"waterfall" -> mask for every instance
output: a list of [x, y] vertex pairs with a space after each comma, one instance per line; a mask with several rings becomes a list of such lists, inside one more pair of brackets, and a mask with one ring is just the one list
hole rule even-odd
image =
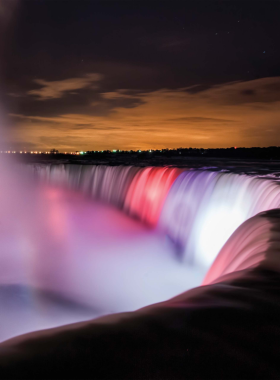
[[125, 200], [129, 185], [140, 168], [129, 166], [123, 166], [83, 165], [66, 165], [60, 164], [58, 165], [36, 165], [32, 166], [36, 177], [42, 181], [51, 183], [57, 185], [62, 185], [72, 189], [79, 190], [95, 198], [122, 208]]
[[173, 183], [181, 172], [181, 169], [167, 168], [155, 168], [145, 168], [138, 171], [130, 184], [128, 192], [125, 201], [125, 209], [131, 214], [136, 216], [153, 227], [157, 224], [161, 211], [167, 195]]
[[[0, 317], [3, 327], [0, 333], [0, 341], [24, 333], [97, 317], [117, 312], [132, 311], [145, 306], [163, 302], [190, 289], [196, 294], [202, 294], [208, 287], [193, 288], [203, 283], [213, 289], [225, 289], [232, 279], [237, 281], [237, 290], [240, 278], [249, 278], [253, 270], [256, 276], [261, 273], [280, 271], [279, 249], [280, 207], [280, 189], [277, 179], [259, 178], [257, 174], [251, 175], [228, 173], [204, 169], [182, 169], [170, 167], [147, 167], [88, 165], [36, 165], [21, 166], [0, 165], [1, 182], [0, 187], [1, 219], [0, 240], [1, 244], [0, 267]], [[138, 222], [121, 213], [119, 209], [144, 223]], [[30, 181], [30, 176], [25, 170], [30, 172], [35, 181]]]
[[159, 222], [159, 228], [165, 232], [181, 248], [183, 258], [189, 262], [210, 266], [220, 250], [231, 235], [243, 222], [260, 212], [280, 207], [280, 188], [278, 182], [253, 176], [217, 172], [201, 171], [185, 171], [178, 177], [171, 188], [165, 201]]
[[61, 164], [59, 165], [33, 165], [32, 170], [39, 179], [58, 185], [81, 191], [97, 199], [114, 205], [130, 214], [140, 219], [151, 227], [156, 227], [158, 231], [170, 238], [182, 260], [198, 265], [210, 267], [219, 252], [232, 233], [245, 221], [260, 212], [280, 207], [280, 189], [279, 184], [276, 180], [260, 178], [256, 175], [236, 174], [205, 170], [192, 170], [164, 167], [152, 167], [142, 168], [130, 166], [80, 165]]
[[279, 233], [280, 227], [280, 210], [276, 209], [261, 213], [243, 223], [232, 235], [223, 247], [208, 272], [203, 282], [204, 285], [223, 281], [226, 277], [232, 279], [244, 275], [243, 271], [257, 267], [257, 266], [274, 271], [280, 271], [280, 237]]

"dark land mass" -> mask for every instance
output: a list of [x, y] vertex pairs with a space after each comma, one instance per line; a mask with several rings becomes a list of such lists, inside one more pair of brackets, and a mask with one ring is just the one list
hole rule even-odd
[[131, 151], [115, 151], [117, 152], [106, 151], [100, 152], [94, 151], [76, 155], [58, 153], [54, 154], [14, 154], [19, 161], [31, 164], [66, 164], [89, 165], [108, 165], [112, 166], [119, 165], [131, 165], [143, 167], [150, 166], [169, 166], [209, 170], [222, 170], [226, 171], [257, 175], [270, 176], [272, 172], [274, 177], [280, 177], [280, 147], [270, 147], [266, 148], [244, 148], [212, 149], [193, 149], [161, 150], [137, 152]]
[[[51, 156], [55, 156], [57, 159], [66, 157], [74, 161], [77, 160], [108, 160], [113, 163], [118, 161], [127, 162], [155, 161], [168, 159], [168, 161], [176, 160], [183, 161], [187, 158], [200, 158], [205, 159], [209, 158], [214, 159], [222, 158], [233, 159], [240, 159], [273, 160], [280, 160], [280, 147], [275, 146], [262, 148], [257, 147], [249, 148], [235, 148], [205, 149], [187, 148], [154, 150], [150, 151], [124, 151], [120, 150], [114, 151], [90, 151], [84, 152], [78, 156], [74, 155], [61, 153], [51, 154]], [[43, 159], [48, 159], [50, 155], [44, 154], [37, 155], [29, 153], [25, 155], [20, 155], [30, 159], [34, 160]]]

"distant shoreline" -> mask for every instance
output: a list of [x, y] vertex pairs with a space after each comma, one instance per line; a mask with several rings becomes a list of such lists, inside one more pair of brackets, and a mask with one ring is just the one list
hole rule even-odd
[[275, 179], [280, 178], [280, 160], [274, 159], [245, 158], [235, 157], [223, 157], [191, 156], [182, 156], [153, 155], [149, 157], [145, 154], [141, 155], [123, 154], [114, 154], [116, 155], [96, 154], [97, 155], [86, 154], [82, 156], [77, 156], [61, 154], [51, 155], [37, 155], [31, 154], [21, 155], [23, 154], [13, 155], [17, 162], [26, 164], [59, 165], [59, 164], [84, 165], [131, 166], [146, 167], [150, 166], [157, 167], [167, 166], [180, 168], [229, 172], [234, 173], [253, 175]]

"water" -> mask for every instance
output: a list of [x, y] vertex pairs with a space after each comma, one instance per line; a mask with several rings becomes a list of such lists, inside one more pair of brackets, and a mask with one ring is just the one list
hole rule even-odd
[[218, 253], [231, 235], [244, 221], [262, 211], [278, 208], [280, 204], [280, 191], [279, 182], [261, 179], [255, 176], [205, 171], [188, 171], [181, 174], [176, 180], [171, 188], [163, 207], [159, 224], [161, 229], [165, 231], [182, 250], [182, 254], [185, 261], [210, 267]]
[[225, 278], [230, 276], [231, 279], [242, 276], [243, 271], [259, 266], [263, 268], [278, 272], [280, 271], [280, 209], [275, 209], [261, 213], [247, 220], [240, 226], [234, 232], [220, 251], [213, 264], [204, 279], [203, 284], [205, 285], [221, 281]]
[[94, 318], [101, 315], [137, 309], [172, 297], [200, 283], [205, 275], [205, 271], [191, 270], [176, 260], [172, 247], [164, 235], [156, 233], [142, 223], [129, 217], [116, 208], [89, 199], [78, 192], [50, 185], [33, 183], [24, 171], [14, 171], [15, 176], [6, 175], [7, 180], [0, 184], [1, 190], [0, 204], [2, 212], [0, 216], [0, 316], [1, 320], [0, 341], [31, 331], [43, 329]]
[[260, 212], [280, 207], [280, 189], [279, 184], [276, 180], [260, 178], [256, 175], [239, 174], [205, 170], [187, 170], [172, 168], [141, 168], [120, 166], [112, 167], [108, 166], [56, 165], [36, 165], [31, 168], [39, 178], [50, 183], [62, 185], [67, 188], [73, 188], [88, 194], [95, 198], [114, 205], [163, 233], [173, 242], [178, 255], [182, 260], [191, 264], [208, 267], [212, 264], [219, 251], [231, 235], [244, 221]]
[[[238, 267], [226, 264], [217, 264], [216, 257], [234, 257], [234, 247], [225, 254], [222, 248], [232, 234], [242, 223], [260, 212], [279, 207], [280, 199], [280, 189], [277, 180], [260, 178], [255, 174], [248, 175], [216, 171], [152, 167], [142, 168], [127, 166], [63, 165], [32, 165], [24, 167], [0, 165], [1, 174], [0, 193], [0, 206], [2, 211], [0, 217], [0, 316], [2, 323], [0, 329], [0, 341], [27, 332], [94, 318], [101, 315], [135, 310], [144, 306], [169, 299], [202, 283], [207, 271], [212, 267], [203, 283], [208, 283], [225, 274], [236, 271]], [[247, 240], [240, 234], [237, 241]]]

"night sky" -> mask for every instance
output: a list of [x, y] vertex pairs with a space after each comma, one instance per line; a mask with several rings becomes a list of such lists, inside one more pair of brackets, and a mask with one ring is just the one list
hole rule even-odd
[[56, 148], [62, 151], [120, 149], [145, 149], [191, 147], [209, 148], [238, 146], [243, 147], [280, 145], [280, 51], [279, 47], [280, 25], [280, 1], [93, 1], [23, 0], [18, 5], [13, 20], [5, 34], [5, 44], [1, 57], [3, 85], [2, 89], [10, 120], [11, 149], [44, 150]]

